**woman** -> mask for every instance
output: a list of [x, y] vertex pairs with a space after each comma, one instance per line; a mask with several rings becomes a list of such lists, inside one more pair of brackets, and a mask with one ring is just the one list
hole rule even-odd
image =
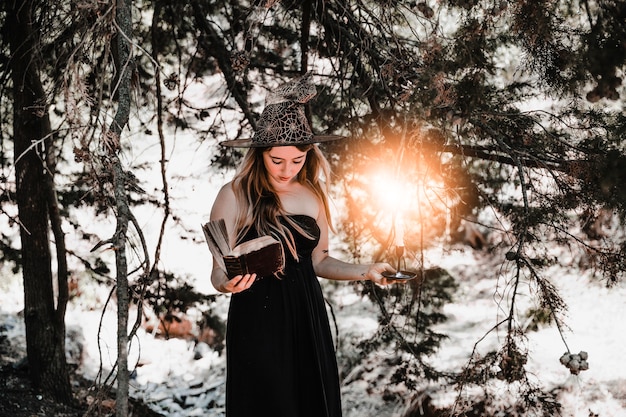
[[262, 114], [253, 139], [222, 142], [226, 146], [250, 147], [232, 182], [223, 186], [216, 198], [211, 213], [211, 220], [224, 219], [233, 246], [261, 235], [271, 234], [282, 242], [285, 255], [284, 267], [278, 276], [259, 277], [253, 273], [229, 279], [214, 260], [212, 283], [218, 291], [232, 294], [227, 323], [226, 342], [227, 362], [226, 417], [272, 416], [297, 417], [341, 417], [340, 385], [332, 338], [323, 296], [317, 277], [339, 280], [370, 280], [383, 285], [388, 283], [381, 274], [385, 271], [395, 272], [388, 263], [362, 265], [345, 263], [328, 255], [328, 229], [332, 227], [326, 186], [322, 178], [329, 178], [329, 164], [315, 143], [338, 139], [337, 136], [314, 136], [304, 115], [303, 104], [313, 95], [307, 76], [277, 89]]

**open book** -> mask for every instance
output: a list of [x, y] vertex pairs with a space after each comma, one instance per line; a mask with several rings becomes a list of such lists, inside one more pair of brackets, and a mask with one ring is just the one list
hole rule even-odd
[[210, 250], [219, 266], [226, 272], [229, 278], [250, 273], [256, 273], [258, 277], [273, 275], [282, 270], [283, 264], [283, 251], [280, 242], [271, 236], [262, 236], [242, 243], [231, 249], [229, 243], [228, 233], [223, 219], [218, 219], [201, 225]]

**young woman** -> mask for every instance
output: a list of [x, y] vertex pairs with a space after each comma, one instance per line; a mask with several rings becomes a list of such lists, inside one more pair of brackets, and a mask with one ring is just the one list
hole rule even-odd
[[336, 280], [370, 280], [384, 286], [388, 281], [381, 275], [384, 271], [395, 272], [387, 262], [364, 265], [343, 262], [330, 256], [328, 249], [329, 231], [332, 227], [325, 179], [329, 179], [329, 164], [315, 143], [339, 138], [330, 136], [313, 136], [305, 118], [301, 100], [287, 100], [266, 105], [254, 137], [248, 141], [227, 141], [223, 145], [250, 147], [232, 181], [223, 186], [216, 198], [211, 213], [211, 220], [224, 218], [232, 246], [261, 235], [272, 235], [281, 241], [285, 255], [284, 267], [278, 276], [239, 275], [231, 279], [214, 263], [211, 280], [217, 291], [232, 294], [227, 322], [226, 341], [227, 369], [226, 394], [226, 417], [272, 416], [279, 417], [341, 417], [340, 386], [334, 348], [325, 304], [318, 277]]

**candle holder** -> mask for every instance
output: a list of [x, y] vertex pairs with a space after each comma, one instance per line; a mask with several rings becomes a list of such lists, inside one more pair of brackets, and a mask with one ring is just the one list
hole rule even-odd
[[404, 270], [401, 270], [401, 266], [403, 259], [404, 250], [404, 246], [396, 246], [395, 250], [396, 254], [396, 259], [397, 265], [395, 274], [387, 271], [386, 271], [381, 274], [386, 278], [392, 280], [409, 280], [414, 279], [417, 275], [416, 273]]

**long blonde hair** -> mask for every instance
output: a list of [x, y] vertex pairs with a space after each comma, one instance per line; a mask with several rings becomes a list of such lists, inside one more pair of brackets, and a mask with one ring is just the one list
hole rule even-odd
[[[232, 183], [237, 202], [238, 211], [235, 229], [238, 244], [252, 227], [261, 235], [271, 235], [286, 243], [289, 250], [295, 259], [298, 259], [297, 253], [293, 236], [288, 228], [279, 221], [281, 217], [298, 232], [309, 238], [313, 239], [310, 233], [294, 222], [282, 206], [279, 198], [271, 185], [263, 160], [263, 153], [272, 148], [251, 148], [244, 157]], [[329, 226], [334, 231], [329, 208], [328, 187], [328, 182], [330, 178], [330, 164], [317, 145], [298, 145], [298, 150], [307, 153], [304, 165], [298, 174], [296, 180], [313, 192], [322, 203]]]

